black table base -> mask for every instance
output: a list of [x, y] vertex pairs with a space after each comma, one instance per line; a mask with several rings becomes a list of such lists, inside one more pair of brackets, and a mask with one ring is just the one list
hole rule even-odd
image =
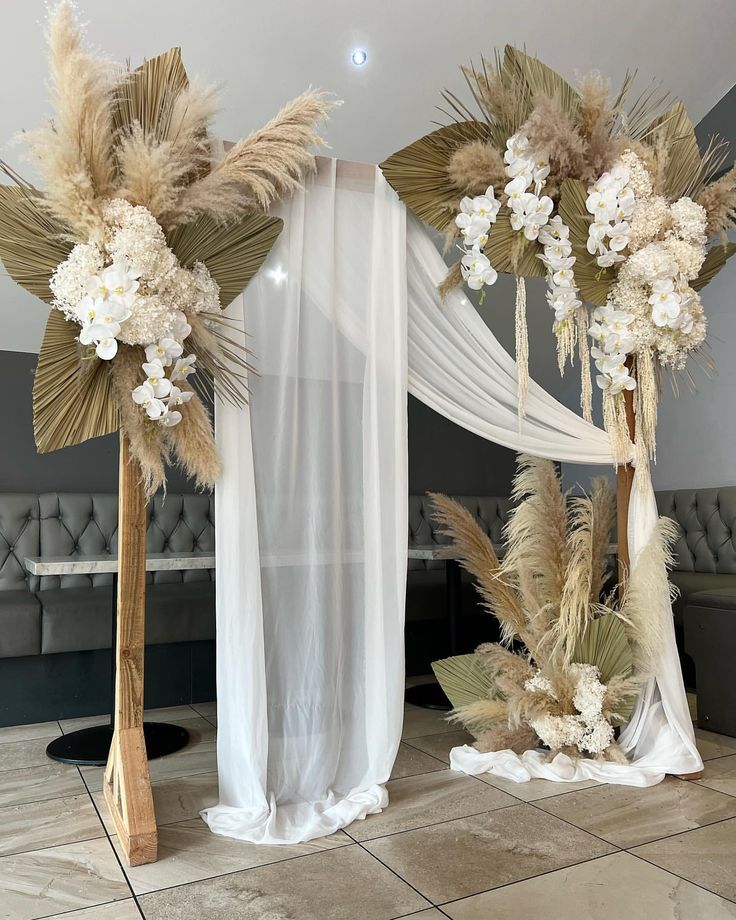
[[[450, 558], [445, 560], [446, 570], [446, 604], [448, 635], [448, 657], [456, 655], [458, 650], [458, 632], [462, 601], [462, 591], [461, 568], [456, 559]], [[416, 685], [405, 690], [405, 702], [424, 708], [444, 711], [448, 711], [453, 708], [441, 687], [438, 683]]]
[[[55, 739], [46, 748], [47, 756], [61, 763], [91, 766], [102, 766], [106, 764], [113, 735], [112, 725], [106, 724], [74, 731]], [[187, 745], [190, 737], [187, 730], [179, 726], [167, 723], [147, 722], [143, 726], [148, 760], [174, 753]]]
[[[48, 757], [62, 763], [84, 766], [99, 766], [107, 764], [114, 728], [111, 723], [78, 730], [58, 737], [47, 746], [46, 753]], [[155, 722], [144, 722], [144, 734], [148, 761], [175, 752], [187, 745], [190, 739], [188, 731], [174, 724]], [[117, 573], [112, 574], [112, 611], [110, 712], [115, 713], [116, 653], [117, 631]]]
[[441, 687], [438, 683], [428, 683], [410, 687], [405, 690], [405, 702], [424, 708], [444, 711], [448, 711], [453, 707]]

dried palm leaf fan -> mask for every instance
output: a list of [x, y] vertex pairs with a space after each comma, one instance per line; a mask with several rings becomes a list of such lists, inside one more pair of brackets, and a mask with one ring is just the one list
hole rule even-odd
[[[34, 431], [39, 452], [52, 451], [122, 429], [141, 468], [149, 495], [165, 481], [165, 463], [177, 462], [203, 487], [212, 487], [219, 469], [210, 420], [195, 391], [209, 392], [214, 380], [222, 397], [242, 403], [246, 396], [247, 356], [235, 329], [219, 315], [257, 272], [281, 231], [282, 221], [267, 214], [272, 203], [297, 188], [314, 165], [313, 147], [321, 142], [315, 128], [334, 105], [323, 94], [310, 91], [288, 104], [267, 126], [239, 142], [219, 160], [210, 128], [218, 103], [213, 90], [189, 80], [176, 47], [130, 71], [91, 54], [84, 45], [72, 2], [62, 2], [50, 12], [47, 32], [54, 117], [46, 126], [21, 136], [44, 182], [40, 189], [23, 180], [6, 162], [0, 166], [13, 184], [0, 186], [0, 257], [10, 277], [52, 307], [40, 353], [34, 389]], [[196, 358], [200, 371], [190, 382]]]
[[484, 605], [501, 625], [502, 643], [481, 645], [474, 653], [433, 662], [433, 670], [454, 708], [450, 715], [476, 736], [476, 747], [484, 751], [510, 749], [520, 753], [543, 742], [553, 754], [623, 760], [615, 739], [615, 728], [630, 716], [638, 691], [652, 673], [661, 638], [660, 619], [654, 614], [675, 534], [671, 522], [664, 518], [650, 544], [644, 549], [620, 605], [606, 588], [609, 577], [607, 554], [615, 507], [607, 480], [595, 480], [590, 495], [572, 498], [562, 491], [557, 471], [551, 462], [521, 455], [512, 491], [517, 503], [504, 530], [508, 549], [500, 562], [489, 538], [466, 508], [445, 496], [432, 495], [435, 515], [461, 564], [473, 575]]
[[463, 69], [469, 92], [468, 103], [446, 90], [440, 109], [448, 123], [389, 157], [380, 168], [406, 205], [461, 251], [440, 288], [443, 297], [463, 281], [478, 291], [494, 283], [498, 272], [513, 273], [517, 279], [516, 316], [519, 410], [523, 414], [528, 368], [525, 277], [546, 275], [561, 372], [578, 350], [581, 368], [581, 404], [585, 418], [591, 419], [591, 352], [599, 372], [597, 380], [604, 392], [604, 414], [618, 464], [631, 458], [630, 434], [624, 402], [634, 400], [640, 463], [654, 454], [658, 365], [684, 371], [688, 357], [707, 364], [702, 348], [707, 328], [698, 292], [716, 275], [736, 248], [725, 239], [736, 214], [736, 170], [723, 172], [728, 146], [714, 139], [702, 153], [683, 104], [654, 88], [634, 95], [635, 74], [628, 74], [615, 94], [597, 72], [586, 76], [574, 87], [535, 57], [507, 45], [500, 55]]

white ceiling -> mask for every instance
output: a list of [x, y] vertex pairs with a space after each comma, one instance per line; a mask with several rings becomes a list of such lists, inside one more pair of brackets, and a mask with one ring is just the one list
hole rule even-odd
[[[176, 43], [182, 46], [188, 73], [223, 85], [223, 108], [215, 128], [221, 136], [234, 139], [267, 121], [282, 104], [310, 85], [332, 91], [345, 103], [334, 115], [326, 131], [334, 156], [376, 162], [430, 130], [442, 87], [464, 92], [458, 65], [509, 42], [523, 46], [570, 79], [595, 67], [618, 82], [627, 68], [638, 68], [642, 85], [655, 77], [685, 102], [694, 121], [698, 121], [736, 82], [736, 63], [732, 51], [736, 37], [736, 3], [730, 0], [619, 0], [605, 5], [587, 0], [551, 0], [514, 3], [491, 0], [372, 0], [277, 0], [258, 4], [244, 0], [81, 0], [90, 41], [112, 57], [136, 64]], [[0, 145], [20, 129], [35, 127], [48, 112], [44, 85], [46, 70], [41, 26], [45, 7], [43, 0], [4, 0], [0, 6]], [[44, 316], [44, 306], [15, 291], [7, 279], [0, 279], [0, 349], [37, 350]], [[361, 69], [350, 65], [349, 54], [356, 45], [367, 49], [368, 61]], [[2, 156], [17, 162], [17, 150], [5, 147]], [[23, 308], [23, 315], [8, 316], [9, 308]]]

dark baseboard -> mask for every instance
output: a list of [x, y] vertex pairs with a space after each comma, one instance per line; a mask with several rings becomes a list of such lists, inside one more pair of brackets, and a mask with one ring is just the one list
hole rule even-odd
[[[105, 714], [109, 712], [111, 693], [111, 658], [109, 649], [4, 659], [0, 660], [0, 727], [14, 725]], [[216, 697], [215, 641], [203, 641], [147, 646], [145, 660], [145, 707], [149, 709], [209, 701]]]

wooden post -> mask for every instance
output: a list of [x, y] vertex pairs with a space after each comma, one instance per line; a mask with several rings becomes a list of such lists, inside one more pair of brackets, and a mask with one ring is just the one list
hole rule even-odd
[[119, 573], [118, 578], [115, 705], [114, 735], [105, 772], [104, 792], [121, 849], [129, 865], [134, 866], [157, 861], [157, 833], [143, 727], [143, 699], [145, 610], [146, 500], [140, 468], [131, 454], [128, 439], [121, 430], [120, 439], [118, 540]]
[[[630, 565], [630, 558], [628, 542], [628, 517], [629, 501], [634, 475], [634, 466], [630, 463], [617, 466], [617, 532], [618, 554], [618, 580], [622, 590], [628, 577]], [[625, 410], [629, 436], [633, 444], [635, 437], [635, 420], [633, 391], [624, 390]], [[631, 370], [633, 363], [632, 358], [627, 358], [626, 367]]]

